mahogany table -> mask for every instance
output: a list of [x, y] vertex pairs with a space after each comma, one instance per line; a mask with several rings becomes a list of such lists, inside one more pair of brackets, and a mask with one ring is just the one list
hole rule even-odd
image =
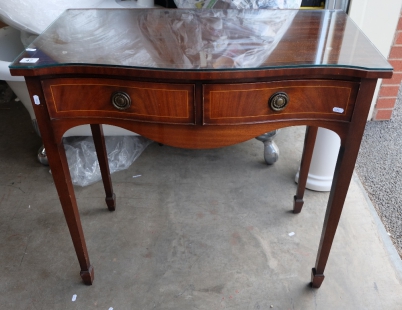
[[350, 182], [377, 80], [392, 77], [392, 68], [366, 37], [342, 11], [252, 10], [238, 10], [96, 9], [66, 11], [19, 56], [10, 67], [12, 75], [25, 76], [52, 173], [81, 269], [81, 276], [85, 284], [93, 284], [94, 270], [90, 263], [62, 140], [63, 132], [75, 126], [90, 123], [100, 165], [109, 211], [115, 210], [116, 202], [109, 171], [102, 128], [102, 124], [115, 125], [135, 132], [160, 143], [181, 148], [215, 148], [238, 143], [279, 128], [296, 125], [307, 125], [298, 186], [293, 205], [294, 214], [301, 212], [306, 181], [318, 126], [335, 131], [340, 136], [341, 144], [326, 213], [315, 266], [312, 270], [311, 285], [319, 288], [324, 278], [324, 271]]

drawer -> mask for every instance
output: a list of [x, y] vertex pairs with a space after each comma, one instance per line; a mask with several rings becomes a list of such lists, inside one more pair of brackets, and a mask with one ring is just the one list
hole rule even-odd
[[[204, 85], [204, 109], [203, 124], [242, 124], [259, 123], [272, 120], [287, 119], [321, 119], [349, 121], [353, 112], [354, 104], [359, 86], [357, 82], [321, 80], [293, 80], [289, 81], [278, 81], [263, 83], [233, 84], [214, 84]], [[277, 107], [286, 100], [287, 104], [283, 110]], [[276, 104], [271, 108], [271, 97]], [[275, 97], [276, 93], [280, 97]]]
[[194, 104], [194, 84], [174, 84], [141, 82], [112, 79], [80, 78], [76, 79], [66, 78], [42, 80], [45, 97], [48, 103], [50, 118], [110, 117], [125, 118], [150, 122], [195, 124]]

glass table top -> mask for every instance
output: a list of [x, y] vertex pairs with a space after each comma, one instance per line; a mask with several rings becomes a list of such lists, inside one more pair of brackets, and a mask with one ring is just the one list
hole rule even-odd
[[178, 70], [233, 70], [308, 67], [328, 67], [356, 68], [371, 70], [391, 71], [392, 67], [348, 16], [343, 11], [315, 10], [192, 10], [182, 9], [72, 9], [66, 11], [46, 30], [10, 65], [10, 69], [22, 69], [74, 65], [118, 66], [127, 67]]

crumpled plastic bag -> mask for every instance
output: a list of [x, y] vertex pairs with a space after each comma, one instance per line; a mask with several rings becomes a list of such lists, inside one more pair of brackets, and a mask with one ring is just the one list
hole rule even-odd
[[173, 0], [178, 8], [190, 8], [227, 9], [231, 8], [232, 9], [296, 9], [300, 8], [302, 0]]
[[149, 54], [157, 64], [162, 64], [165, 68], [208, 69], [243, 68], [256, 68], [262, 65], [268, 58], [290, 26], [298, 10], [247, 10], [240, 13], [236, 10], [217, 10], [171, 10], [167, 16], [164, 10], [149, 10], [138, 16], [139, 27], [143, 36], [141, 41]]
[[[92, 136], [86, 137], [69, 137], [63, 139], [65, 149], [71, 177], [73, 184], [83, 187], [94, 183], [101, 180], [101, 173]], [[105, 142], [108, 156], [109, 168], [111, 174], [115, 172], [127, 169], [141, 154], [152, 141], [141, 136], [105, 136]]]

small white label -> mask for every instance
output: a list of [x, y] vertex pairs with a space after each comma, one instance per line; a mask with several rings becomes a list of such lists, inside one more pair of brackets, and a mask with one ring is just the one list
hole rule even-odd
[[24, 58], [20, 60], [20, 63], [35, 63], [40, 59], [38, 58]]
[[75, 293], [72, 297], [72, 300], [73, 302], [76, 301], [77, 296]]
[[40, 101], [38, 96], [36, 95], [34, 95], [33, 98], [35, 105], [40, 105]]
[[34, 48], [26, 48], [26, 51], [31, 51], [32, 52], [37, 50]]
[[343, 113], [344, 111], [344, 109], [343, 108], [335, 107], [333, 108], [333, 112], [339, 113]]

